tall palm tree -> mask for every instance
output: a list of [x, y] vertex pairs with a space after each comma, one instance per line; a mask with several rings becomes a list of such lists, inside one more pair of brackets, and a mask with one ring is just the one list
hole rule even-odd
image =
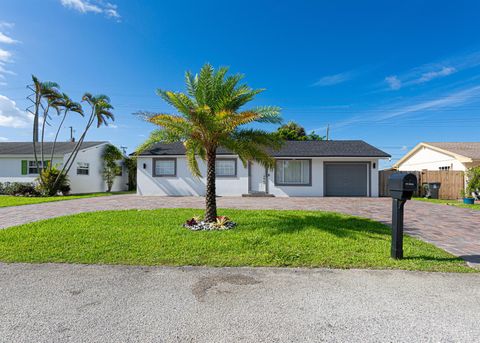
[[85, 93], [81, 100], [86, 102], [90, 105], [91, 109], [90, 115], [88, 119], [87, 124], [82, 134], [78, 140], [75, 146], [73, 151], [70, 155], [65, 163], [63, 168], [61, 172], [67, 174], [71, 168], [72, 164], [78, 154], [78, 153], [87, 133], [92, 125], [96, 122], [97, 124], [97, 128], [103, 125], [108, 126], [108, 120], [114, 121], [114, 114], [110, 111], [113, 109], [110, 98], [107, 96], [102, 94], [93, 96], [91, 93]]
[[50, 164], [49, 163], [50, 170], [53, 166], [53, 158], [57, 140], [61, 129], [66, 118], [69, 112], [74, 112], [80, 114], [83, 118], [84, 114], [81, 104], [72, 100], [66, 93], [62, 93], [60, 98], [56, 99], [54, 105], [57, 109], [57, 112], [59, 112], [58, 108], [59, 109], [63, 110], [63, 116], [59, 125], [56, 132], [51, 151]]
[[185, 76], [187, 93], [157, 90], [157, 94], [165, 101], [177, 110], [179, 114], [169, 114], [141, 112], [148, 122], [158, 125], [161, 129], [153, 131], [149, 139], [136, 150], [140, 152], [159, 142], [183, 142], [186, 150], [186, 156], [189, 168], [194, 176], [201, 177], [197, 157], [205, 161], [207, 165], [206, 206], [205, 222], [215, 222], [217, 215], [215, 179], [215, 165], [217, 148], [224, 147], [237, 154], [244, 165], [249, 161], [255, 161], [267, 167], [272, 167], [275, 161], [268, 153], [268, 148], [278, 148], [281, 142], [277, 136], [263, 130], [250, 128], [240, 128], [240, 126], [255, 122], [281, 124], [280, 108], [271, 106], [259, 107], [246, 110], [242, 108], [264, 89], [252, 89], [245, 84], [238, 84], [244, 77], [240, 74], [227, 76], [228, 68], [222, 67], [216, 70], [209, 64], [204, 64], [199, 74], [193, 75], [188, 71]]

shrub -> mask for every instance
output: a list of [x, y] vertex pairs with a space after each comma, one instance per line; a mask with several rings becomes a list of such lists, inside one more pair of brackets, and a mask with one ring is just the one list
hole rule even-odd
[[[53, 196], [57, 195], [60, 191], [63, 194], [68, 194], [70, 190], [68, 176], [63, 172], [60, 176], [60, 171], [54, 167], [50, 168], [52, 169], [47, 169], [42, 171], [40, 177], [38, 178], [42, 180], [37, 187], [38, 190], [42, 195]], [[59, 177], [57, 184], [55, 181]]]
[[475, 168], [470, 168], [467, 172], [467, 177], [468, 181], [467, 188], [467, 192], [469, 196], [475, 191], [480, 190], [480, 167], [473, 167]]
[[38, 196], [40, 195], [38, 191], [37, 191], [34, 183], [29, 183], [11, 182], [7, 182], [2, 185], [2, 194], [14, 196]]

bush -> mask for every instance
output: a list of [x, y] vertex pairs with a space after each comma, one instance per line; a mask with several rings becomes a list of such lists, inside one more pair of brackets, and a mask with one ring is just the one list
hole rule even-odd
[[480, 190], [480, 167], [473, 167], [475, 168], [470, 168], [467, 172], [467, 177], [468, 181], [467, 188], [467, 192], [469, 196], [474, 192], [478, 190]]
[[60, 171], [54, 167], [42, 171], [39, 177], [39, 183], [37, 187], [38, 190], [42, 195], [53, 196], [57, 195], [60, 192], [65, 195], [69, 193], [70, 189], [68, 177], [66, 174], [62, 173], [59, 178], [58, 182], [56, 184], [55, 182], [60, 173]]
[[33, 183], [8, 182], [7, 182], [0, 187], [0, 190], [1, 194], [9, 195], [14, 196], [39, 196], [40, 194], [36, 189], [35, 184]]

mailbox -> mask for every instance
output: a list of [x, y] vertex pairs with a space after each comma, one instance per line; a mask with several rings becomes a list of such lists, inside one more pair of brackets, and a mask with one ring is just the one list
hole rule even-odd
[[390, 176], [388, 186], [392, 200], [392, 230], [391, 253], [391, 257], [397, 259], [403, 259], [403, 240], [404, 218], [404, 206], [407, 200], [411, 199], [413, 194], [417, 189], [417, 179], [415, 175], [410, 173], [395, 173]]
[[388, 185], [391, 197], [395, 199], [402, 200], [410, 200], [414, 192], [417, 191], [417, 179], [415, 175], [410, 173], [406, 174], [400, 173], [395, 173], [390, 176]]

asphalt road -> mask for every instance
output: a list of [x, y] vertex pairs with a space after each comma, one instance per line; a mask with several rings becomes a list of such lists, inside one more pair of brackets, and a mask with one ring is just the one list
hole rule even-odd
[[255, 268], [179, 268], [71, 265], [53, 264], [34, 265], [26, 264], [0, 264], [0, 342], [322, 342], [480, 342], [480, 275], [429, 273], [394, 271], [279, 269]]

